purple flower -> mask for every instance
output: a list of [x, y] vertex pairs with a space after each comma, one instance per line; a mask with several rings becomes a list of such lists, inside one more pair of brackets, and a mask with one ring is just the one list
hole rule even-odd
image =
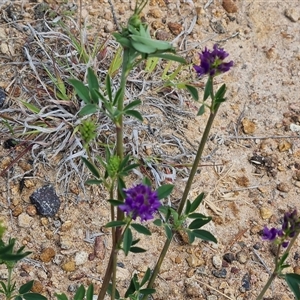
[[269, 229], [265, 226], [263, 230], [262, 238], [263, 240], [267, 240], [271, 241], [275, 240], [276, 237], [278, 233], [278, 230], [275, 228], [273, 228]]
[[282, 243], [282, 247], [285, 248], [290, 244], [288, 243], [290, 242], [286, 241]]
[[212, 51], [207, 50], [206, 46], [205, 49], [202, 53], [199, 53], [200, 59], [201, 61], [199, 66], [195, 65], [194, 66], [195, 71], [197, 72], [199, 76], [203, 76], [203, 75], [207, 74], [212, 77], [226, 72], [230, 70], [230, 69], [233, 65], [233, 61], [226, 63], [222, 61], [230, 54], [226, 53], [223, 48], [218, 48], [218, 44], [215, 44]]
[[126, 212], [128, 216], [135, 220], [137, 217], [141, 217], [141, 221], [146, 221], [152, 219], [154, 214], [158, 209], [161, 205], [157, 195], [157, 191], [151, 191], [151, 188], [146, 185], [140, 184], [132, 188], [125, 190], [124, 191], [126, 195], [125, 199], [124, 204], [119, 205], [119, 207], [122, 211]]

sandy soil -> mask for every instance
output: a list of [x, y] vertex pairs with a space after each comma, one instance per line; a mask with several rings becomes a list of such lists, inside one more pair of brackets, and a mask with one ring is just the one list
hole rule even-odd
[[[144, 13], [145, 20], [150, 24], [153, 35], [173, 41], [183, 56], [197, 62], [197, 53], [217, 42], [228, 52], [235, 65], [232, 71], [217, 79], [219, 84], [226, 82], [228, 89], [228, 101], [222, 106], [211, 133], [202, 165], [191, 190], [191, 200], [204, 190], [209, 194], [201, 210], [214, 218], [210, 228], [218, 239], [218, 245], [198, 241], [189, 246], [180, 235], [173, 242], [156, 283], [157, 292], [153, 299], [206, 299], [210, 300], [233, 299], [255, 299], [272, 269], [274, 256], [268, 244], [262, 241], [260, 234], [264, 225], [279, 226], [284, 212], [299, 207], [300, 177], [299, 103], [300, 47], [300, 4], [298, 0], [284, 1], [183, 1], [151, 0]], [[97, 292], [100, 288], [110, 250], [110, 232], [102, 227], [109, 221], [109, 206], [104, 199], [107, 195], [102, 187], [84, 188], [76, 173], [61, 181], [62, 173], [71, 172], [72, 164], [61, 170], [61, 162], [76, 152], [73, 148], [64, 149], [54, 157], [52, 147], [39, 144], [26, 152], [27, 143], [6, 150], [4, 141], [12, 137], [3, 121], [3, 115], [22, 120], [30, 117], [30, 112], [23, 107], [21, 100], [34, 101], [35, 96], [48, 97], [36, 75], [46, 75], [35, 71], [24, 52], [28, 48], [36, 63], [45, 59], [31, 32], [23, 29], [29, 24], [41, 32], [47, 31], [41, 21], [46, 11], [47, 20], [51, 19], [50, 10], [59, 17], [73, 11], [72, 18], [78, 21], [77, 4], [49, 0], [47, 10], [39, 10], [39, 4], [25, 1], [1, 2], [2, 18], [0, 22], [1, 50], [0, 87], [5, 91], [6, 99], [0, 109], [1, 148], [0, 153], [0, 200], [1, 210], [0, 217], [9, 228], [7, 236], [12, 235], [33, 254], [18, 265], [15, 275], [19, 284], [36, 279], [35, 291], [40, 291], [50, 299], [55, 299], [54, 292], [66, 292], [71, 296], [80, 284], [94, 283]], [[128, 122], [127, 149], [139, 159], [150, 161], [146, 174], [154, 175], [153, 165], [161, 176], [161, 183], [171, 181], [163, 176], [174, 170], [176, 187], [170, 201], [175, 207], [180, 197], [188, 171], [186, 168], [171, 168], [171, 163], [181, 164], [191, 162], [202, 133], [207, 115], [196, 118], [197, 106], [183, 91], [166, 90], [159, 94], [144, 73], [138, 70], [130, 78], [128, 100], [139, 96], [143, 102], [141, 110], [146, 120], [142, 127], [135, 122]], [[106, 53], [100, 52], [94, 65], [101, 70], [107, 67], [115, 49], [110, 33], [116, 29], [116, 21], [120, 26], [132, 12], [134, 1], [113, 1], [115, 20], [108, 0], [83, 2], [82, 13], [88, 41], [94, 41], [95, 34], [108, 41]], [[154, 235], [141, 241], [141, 247], [148, 249], [147, 255], [119, 256], [118, 283], [120, 292], [125, 291], [133, 272], [141, 276], [148, 266], [152, 269], [164, 241], [164, 233], [154, 225], [148, 224]], [[54, 185], [62, 205], [55, 217], [43, 217], [37, 213], [29, 198], [36, 189], [48, 183]], [[294, 299], [284, 282], [278, 280], [266, 294], [266, 299]], [[289, 258], [290, 272], [299, 272], [299, 240]], [[201, 85], [191, 69], [183, 70], [181, 77]], [[104, 137], [113, 142], [110, 130], [103, 130]], [[130, 182], [135, 183], [141, 179], [138, 173], [131, 177]], [[97, 258], [88, 255], [94, 252], [96, 238]], [[4, 280], [8, 274], [1, 268], [0, 275]], [[146, 78], [146, 90], [142, 93], [142, 81]], [[159, 69], [152, 77], [158, 78], [163, 69]], [[45, 39], [45, 44], [53, 42], [50, 37]], [[55, 29], [55, 23], [48, 22], [51, 27]], [[20, 193], [20, 180], [24, 186]], [[51, 86], [49, 79], [45, 85]]]

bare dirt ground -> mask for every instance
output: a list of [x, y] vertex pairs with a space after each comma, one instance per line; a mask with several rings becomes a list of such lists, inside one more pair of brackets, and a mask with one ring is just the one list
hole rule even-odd
[[[262, 242], [260, 234], [264, 225], [278, 226], [285, 211], [299, 208], [300, 176], [299, 78], [300, 74], [300, 0], [282, 1], [192, 1], [150, 0], [144, 12], [144, 20], [149, 24], [153, 35], [173, 42], [187, 60], [197, 62], [198, 52], [217, 43], [224, 47], [235, 64], [233, 70], [218, 78], [218, 84], [226, 82], [228, 89], [228, 100], [221, 108], [210, 136], [204, 159], [191, 191], [191, 200], [203, 191], [208, 193], [203, 211], [214, 218], [210, 228], [218, 239], [218, 245], [198, 241], [189, 246], [179, 235], [173, 242], [156, 283], [157, 292], [153, 299], [255, 299], [272, 269], [274, 256], [268, 244]], [[109, 221], [109, 207], [103, 187], [85, 187], [82, 183], [89, 175], [77, 158], [85, 154], [78, 136], [72, 131], [78, 124], [75, 116], [79, 103], [68, 104], [61, 102], [43, 66], [54, 72], [54, 61], [58, 65], [64, 81], [72, 75], [83, 78], [84, 68], [66, 32], [56, 22], [64, 20], [74, 37], [79, 37], [79, 3], [49, 0], [44, 3], [1, 0], [0, 37], [1, 64], [0, 81], [0, 137], [2, 146], [0, 150], [0, 217], [8, 228], [7, 236], [12, 235], [33, 254], [18, 265], [15, 275], [19, 284], [35, 279], [35, 291], [40, 291], [50, 299], [55, 299], [54, 293], [66, 292], [71, 296], [80, 284], [94, 283], [97, 292], [100, 288], [110, 250], [110, 232], [102, 227]], [[139, 182], [142, 174], [150, 175], [156, 184], [174, 181], [176, 186], [170, 201], [176, 207], [189, 170], [182, 165], [191, 162], [204, 128], [206, 116], [196, 118], [197, 106], [182, 90], [166, 88], [159, 92], [164, 65], [160, 64], [155, 72], [149, 75], [141, 68], [134, 71], [130, 77], [126, 96], [128, 100], [138, 97], [144, 102], [141, 109], [145, 119], [142, 125], [130, 119], [126, 121], [126, 150], [144, 164], [131, 178], [131, 183]], [[110, 34], [131, 15], [135, 2], [127, 0], [115, 1], [100, 0], [82, 2], [82, 29], [85, 45], [96, 45], [96, 36], [104, 45], [89, 63], [100, 75], [105, 74], [116, 50], [116, 44]], [[120, 292], [125, 291], [133, 272], [141, 276], [148, 266], [152, 269], [165, 238], [164, 233], [150, 223], [153, 234], [150, 239], [142, 240], [141, 246], [149, 250], [146, 255], [119, 256], [118, 283]], [[41, 217], [28, 198], [35, 190], [46, 184], [54, 185], [62, 205], [55, 217]], [[112, 128], [99, 119], [99, 134], [95, 153], [103, 153], [103, 143], [114, 144]], [[266, 299], [294, 299], [284, 282], [277, 280], [266, 294]], [[300, 273], [299, 240], [289, 258], [290, 267], [289, 272]], [[190, 67], [183, 70], [179, 77], [197, 84], [200, 90], [203, 82], [196, 77]], [[30, 103], [43, 110], [38, 118], [22, 101]], [[21, 142], [15, 147], [6, 148], [9, 137]], [[69, 61], [68, 71], [62, 72], [62, 59]], [[48, 128], [42, 133], [33, 132], [34, 128]], [[0, 274], [2, 281], [8, 274], [2, 268]], [[94, 260], [90, 254], [96, 251]]]

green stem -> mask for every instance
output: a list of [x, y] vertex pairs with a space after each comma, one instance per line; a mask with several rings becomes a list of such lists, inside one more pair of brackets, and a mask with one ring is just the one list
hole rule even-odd
[[111, 300], [115, 300], [116, 288], [116, 272], [117, 260], [118, 250], [117, 248], [113, 250], [112, 267], [113, 272], [112, 277], [112, 285], [111, 296]]
[[273, 272], [269, 278], [267, 282], [260, 293], [256, 299], [257, 300], [262, 300], [264, 295], [270, 286], [273, 281], [278, 275], [279, 254], [280, 254], [281, 245], [278, 245], [276, 254], [275, 259], [275, 267]]
[[[201, 159], [205, 145], [207, 140], [215, 117], [217, 113], [219, 107], [217, 107], [214, 112], [210, 112], [210, 115], [208, 120], [200, 143], [198, 149], [187, 183], [180, 203], [179, 207], [177, 211], [180, 217], [182, 212], [188, 196], [188, 194], [191, 188], [193, 180], [198, 168], [199, 163]], [[162, 250], [159, 258], [156, 264], [153, 272], [149, 281], [147, 288], [152, 288], [154, 282], [159, 272], [162, 263], [170, 245], [172, 238], [171, 239], [167, 239]], [[148, 296], [144, 296], [141, 300], [146, 300]], [[174, 235], [172, 232], [172, 237]]]
[[270, 277], [269, 278], [266, 284], [259, 295], [256, 299], [256, 300], [260, 300], [264, 298], [263, 297], [265, 293], [270, 286], [272, 282], [277, 276], [277, 274], [275, 270], [274, 271]]
[[[117, 249], [117, 245], [121, 237], [121, 227], [116, 227], [113, 239], [114, 243], [112, 246], [112, 250], [109, 261], [103, 281], [103, 283], [100, 292], [99, 292], [97, 300], [104, 300], [105, 294], [106, 294], [111, 277], [113, 276], [113, 286], [115, 283], [116, 261]], [[125, 90], [128, 73], [128, 68], [130, 60], [129, 49], [124, 49], [122, 66], [122, 70], [120, 86], [122, 90], [117, 106], [118, 110], [121, 112], [123, 111]], [[122, 114], [121, 114], [115, 124], [116, 128], [116, 153], [122, 162], [124, 156], [123, 141], [123, 118]], [[119, 208], [117, 211], [117, 220], [123, 220], [124, 214]], [[118, 189], [118, 200], [124, 200], [119, 190]], [[115, 290], [115, 288], [112, 288], [112, 294]], [[114, 214], [111, 215], [114, 217]]]
[[[256, 300], [260, 300], [263, 299], [263, 296], [270, 286], [272, 282], [281, 272], [279, 269], [281, 267], [279, 264], [279, 257], [281, 246], [280, 244], [277, 249], [277, 251], [275, 259], [275, 268], [272, 274], [268, 280], [266, 284], [256, 299]], [[297, 232], [290, 242], [289, 245], [282, 255], [283, 257], [286, 253], [290, 253], [290, 251], [295, 242], [298, 237], [300, 233], [300, 232]]]
[[218, 110], [218, 107], [214, 112], [210, 112], [210, 115], [208, 120], [202, 137], [199, 146], [190, 174], [184, 190], [182, 198], [180, 202], [179, 207], [177, 211], [180, 216], [182, 212], [186, 202], [190, 190], [194, 179], [194, 177], [198, 169], [198, 166], [200, 162], [206, 142], [208, 138], [212, 125]]

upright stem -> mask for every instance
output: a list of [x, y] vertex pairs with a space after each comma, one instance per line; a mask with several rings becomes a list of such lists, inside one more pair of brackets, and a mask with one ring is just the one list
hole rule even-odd
[[275, 278], [276, 278], [277, 274], [275, 269], [274, 272], [272, 274], [269, 278], [266, 284], [262, 290], [261, 292], [256, 299], [256, 300], [260, 300], [264, 298], [263, 297], [265, 293], [270, 286], [272, 282]]
[[[97, 300], [104, 300], [105, 295], [107, 291], [110, 280], [112, 279], [112, 297], [115, 290], [116, 270], [116, 263], [118, 250], [117, 249], [117, 245], [120, 239], [121, 235], [121, 227], [117, 227], [115, 231], [115, 235], [113, 238], [114, 244], [112, 245], [112, 249], [109, 261], [103, 281], [103, 283], [100, 292], [99, 292]], [[122, 89], [119, 100], [117, 104], [118, 111], [123, 111], [126, 82], [128, 74], [129, 56], [129, 50], [124, 49], [120, 87]], [[116, 153], [122, 162], [124, 156], [123, 141], [123, 117], [121, 114], [115, 124], [116, 128]], [[121, 220], [124, 218], [124, 214], [119, 208], [117, 211], [117, 220]], [[118, 200], [123, 200], [122, 196], [118, 190]]]
[[193, 180], [198, 168], [199, 163], [201, 159], [205, 145], [215, 117], [217, 113], [218, 109], [218, 108], [213, 112], [211, 112], [204, 131], [194, 162], [187, 182], [177, 211], [180, 216], [182, 212], [185, 204], [187, 200], [188, 195], [192, 185]]
[[[277, 251], [275, 259], [275, 266], [274, 270], [272, 274], [268, 280], [266, 284], [256, 299], [257, 300], [262, 300], [265, 293], [271, 284], [274, 279], [279, 275], [280, 270], [277, 269], [281, 266], [279, 266], [279, 257], [281, 246], [280, 244], [277, 249]], [[286, 254], [287, 253], [289, 253], [296, 240], [300, 233], [300, 232], [297, 232], [290, 242], [288, 247], [284, 252], [282, 255], [282, 256]]]
[[[188, 196], [188, 194], [191, 188], [194, 177], [198, 168], [199, 163], [201, 159], [205, 145], [209, 135], [213, 122], [218, 110], [218, 108], [213, 112], [211, 111], [203, 134], [198, 149], [188, 180], [178, 209], [177, 211], [179, 215], [181, 215]], [[162, 263], [170, 245], [172, 238], [171, 239], [167, 239], [162, 250], [159, 258], [156, 264], [148, 284], [147, 288], [152, 288], [155, 280], [158, 274]], [[143, 300], [147, 300], [147, 294], [141, 299]], [[173, 238], [174, 233], [172, 233]]]

